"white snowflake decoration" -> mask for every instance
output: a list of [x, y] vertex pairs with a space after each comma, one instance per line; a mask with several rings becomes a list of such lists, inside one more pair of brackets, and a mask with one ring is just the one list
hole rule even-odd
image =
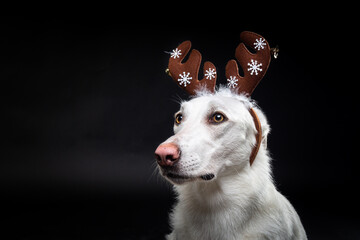
[[177, 47], [176, 49], [172, 50], [171, 54], [170, 52], [171, 56], [169, 56], [175, 59], [180, 57], [181, 54], [182, 56], [181, 49], [180, 51]]
[[262, 63], [259, 63], [255, 60], [251, 59], [251, 63], [248, 63], [249, 68], [246, 70], [251, 71], [250, 73], [252, 76], [255, 72], [255, 75], [258, 75], [258, 72], [263, 70], [260, 68], [262, 65]]
[[206, 70], [206, 71], [205, 75], [206, 79], [212, 80], [213, 78], [215, 79], [216, 72], [215, 69], [208, 68], [210, 69]]
[[190, 74], [190, 72], [187, 73], [183, 72], [183, 74], [179, 74], [180, 78], [179, 77], [178, 81], [181, 86], [183, 83], [185, 88], [187, 85], [188, 84], [190, 84], [190, 80], [193, 78], [189, 76]]
[[228, 82], [227, 85], [229, 88], [234, 88], [239, 84], [235, 83], [239, 81], [238, 80], [235, 76], [230, 76], [230, 79], [227, 79]]
[[254, 43], [255, 47], [254, 48], [258, 50], [266, 48], [263, 46], [267, 46], [266, 45], [265, 39], [261, 38], [260, 39], [256, 39], [256, 42]]

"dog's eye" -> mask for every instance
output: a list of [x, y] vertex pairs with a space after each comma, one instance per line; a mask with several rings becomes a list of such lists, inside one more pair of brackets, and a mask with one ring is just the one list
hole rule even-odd
[[180, 113], [178, 113], [175, 117], [175, 124], [178, 125], [180, 124], [183, 118], [182, 114]]
[[226, 120], [226, 117], [221, 113], [214, 113], [210, 119], [211, 124], [212, 123], [216, 123], [214, 124], [220, 123]]

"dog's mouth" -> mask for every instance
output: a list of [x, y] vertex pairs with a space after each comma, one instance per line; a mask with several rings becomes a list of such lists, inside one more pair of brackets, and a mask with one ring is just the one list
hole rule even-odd
[[212, 180], [215, 176], [214, 174], [210, 173], [208, 174], [207, 174], [200, 176], [200, 178], [206, 181], [208, 181]]
[[166, 173], [166, 177], [170, 178], [171, 179], [175, 179], [186, 180], [191, 178], [192, 177], [181, 175], [180, 175], [172, 173], [168, 173], [167, 175]]
[[209, 181], [213, 179], [215, 176], [214, 174], [210, 173], [204, 175], [198, 176], [191, 176], [181, 175], [173, 173], [167, 173], [163, 176], [165, 176], [172, 182], [176, 184], [179, 184], [191, 181], [194, 181], [200, 179], [205, 181]]

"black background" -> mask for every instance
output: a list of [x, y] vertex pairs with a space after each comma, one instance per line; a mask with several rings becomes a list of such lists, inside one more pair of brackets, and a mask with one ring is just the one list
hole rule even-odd
[[[323, 18], [313, 20], [284, 17], [276, 20], [269, 18], [240, 21], [236, 17], [207, 23], [202, 20], [182, 21], [167, 26], [163, 20], [135, 22], [126, 18], [92, 16], [77, 18], [53, 17], [8, 17], [1, 22], [0, 39], [2, 118], [2, 144], [0, 168], [1, 206], [1, 218], [6, 222], [0, 226], [2, 234], [10, 233], [13, 239], [160, 239], [169, 232], [168, 214], [174, 201], [170, 186], [157, 174], [153, 154], [156, 146], [172, 134], [173, 113], [177, 111], [179, 98], [188, 98], [164, 72], [169, 56], [165, 51], [170, 51], [183, 41], [189, 39], [202, 54], [204, 60], [212, 61], [217, 67], [219, 75], [218, 84], [225, 84], [224, 70], [227, 61], [233, 58], [241, 30], [250, 30], [263, 35], [272, 46], [279, 45], [280, 57], [272, 61], [268, 72], [252, 96], [265, 112], [272, 129], [268, 142], [273, 162], [273, 173], [276, 186], [291, 202], [298, 212], [310, 239], [360, 239], [358, 208], [359, 199], [355, 137], [358, 131], [356, 99], [356, 79], [349, 74], [355, 70], [345, 53], [351, 52], [351, 37], [339, 30], [343, 27]], [[169, 18], [176, 16], [167, 12]]]

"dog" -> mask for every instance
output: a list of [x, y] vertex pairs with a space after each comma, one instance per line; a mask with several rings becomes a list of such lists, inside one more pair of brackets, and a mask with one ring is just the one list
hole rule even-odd
[[[172, 184], [177, 195], [177, 202], [170, 215], [171, 234], [166, 236], [166, 240], [266, 240], [305, 240], [307, 237], [299, 217], [292, 205], [282, 194], [278, 192], [273, 182], [271, 171], [271, 161], [267, 148], [267, 137], [271, 129], [263, 112], [250, 97], [242, 94], [236, 94], [223, 86], [214, 92], [200, 91], [188, 101], [182, 101], [179, 112], [175, 113], [174, 135], [159, 145], [155, 152], [160, 174]], [[257, 131], [250, 109], [254, 110], [261, 124], [261, 141], [254, 162], [250, 164], [249, 159], [256, 142]]]

